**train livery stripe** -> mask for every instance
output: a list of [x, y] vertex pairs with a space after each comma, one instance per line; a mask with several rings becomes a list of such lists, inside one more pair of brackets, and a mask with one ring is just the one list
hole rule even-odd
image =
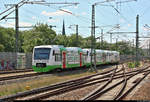
[[47, 72], [54, 69], [59, 68], [61, 68], [62, 65], [53, 65], [47, 66], [43, 68], [37, 67], [33, 65], [32, 67], [35, 72]]
[[[46, 72], [59, 68], [63, 68], [61, 66], [63, 65], [48, 65], [48, 66], [43, 68], [37, 67], [34, 65], [32, 67], [35, 72]], [[79, 64], [67, 64], [67, 68], [71, 68], [78, 67], [81, 65]]]
[[80, 64], [67, 64], [67, 68], [80, 67]]
[[[48, 65], [48, 66], [43, 68], [37, 67], [34, 65], [31, 67], [33, 68], [35, 72], [47, 72], [58, 68], [62, 68], [62, 65]], [[80, 67], [80, 64], [66, 64], [67, 68], [71, 68]], [[96, 64], [100, 65], [101, 64], [109, 64], [109, 62], [97, 62]], [[90, 66], [90, 63], [86, 63], [83, 65]]]

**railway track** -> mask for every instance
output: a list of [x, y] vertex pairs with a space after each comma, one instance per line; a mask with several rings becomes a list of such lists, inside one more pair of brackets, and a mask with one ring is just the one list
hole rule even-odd
[[0, 82], [9, 81], [9, 80], [18, 79], [29, 77], [38, 76], [38, 75], [42, 75], [44, 73], [31, 73], [29, 74], [24, 74], [18, 75], [14, 75], [2, 77], [0, 77]]
[[[106, 87], [106, 85], [105, 85], [101, 87], [101, 86], [99, 87], [91, 93], [86, 96], [80, 100], [109, 100], [107, 99], [114, 100], [120, 100], [124, 98], [126, 96], [141, 82], [150, 72], [150, 70], [147, 69], [150, 67], [150, 66], [147, 67], [139, 70], [133, 74], [127, 75], [129, 74], [125, 73], [125, 70], [123, 70], [123, 79], [120, 81], [121, 80], [117, 81], [116, 82], [116, 83], [106, 88], [105, 88], [101, 88], [105, 86]], [[129, 80], [133, 77], [140, 74], [140, 73], [144, 73], [145, 72], [144, 76], [138, 79], [135, 83], [135, 84], [131, 86], [131, 87], [126, 90], [125, 89], [128, 83], [128, 79]], [[121, 85], [120, 88], [121, 86], [120, 91], [119, 89], [116, 93], [115, 91], [116, 90], [115, 88], [120, 85]], [[110, 84], [111, 83], [108, 79], [108, 83]], [[109, 91], [110, 93], [110, 89], [112, 93], [110, 94], [112, 95], [110, 95]], [[111, 80], [113, 80], [112, 76], [110, 79]], [[108, 96], [109, 93], [109, 97], [107, 97], [105, 96]], [[113, 87], [114, 89], [112, 92]], [[116, 94], [114, 95], [115, 92]], [[124, 69], [124, 67], [122, 68]], [[111, 99], [110, 97], [111, 96]]]
[[[46, 73], [23, 73], [23, 72], [28, 72], [27, 70], [26, 71], [20, 70], [17, 71], [17, 72], [16, 71], [13, 71], [13, 75], [11, 75], [11, 73], [7, 72], [2, 74], [2, 75], [0, 74], [1, 76], [0, 76], [0, 83], [5, 81], [13, 80], [13, 79], [21, 79], [21, 78], [26, 78], [26, 77], [33, 77], [33, 76], [45, 75]], [[83, 80], [83, 79], [87, 79], [91, 77], [94, 77], [94, 76], [99, 75], [99, 73], [98, 74], [92, 75], [84, 78], [82, 78], [78, 80]], [[110, 70], [100, 73], [100, 74], [105, 74], [108, 73], [115, 69]], [[18, 74], [18, 71], [20, 72], [20, 74]], [[18, 75], [16, 75], [14, 73], [17, 73]], [[33, 70], [29, 70], [29, 72]], [[6, 73], [9, 73], [9, 74], [6, 74]], [[21, 73], [22, 73], [22, 74]]]
[[5, 74], [16, 73], [29, 72], [33, 71], [33, 69], [28, 69], [24, 70], [20, 69], [21, 70], [17, 70], [7, 71], [0, 71], [0, 74]]
[[[125, 68], [119, 69], [118, 69], [116, 65], [116, 68], [106, 72], [101, 73], [97, 73], [97, 74], [85, 77], [84, 77], [77, 79], [60, 83], [53, 85], [41, 88], [32, 90], [30, 91], [24, 92], [14, 95], [13, 95], [6, 97], [0, 99], [3, 100], [33, 100], [46, 99], [50, 97], [51, 97], [65, 93], [82, 88], [96, 84], [101, 83], [106, 83], [103, 86], [98, 88], [98, 89], [91, 93], [87, 96], [81, 99], [82, 100], [93, 100], [96, 98], [95, 97], [99, 97], [99, 94], [101, 94], [110, 90], [116, 86], [122, 84], [120, 83], [124, 83], [123, 86], [123, 88], [121, 90], [123, 90], [126, 84], [126, 81], [133, 77], [134, 76], [138, 73], [143, 73], [149, 71], [150, 71], [148, 68], [150, 67], [150, 66], [148, 66], [144, 68], [132, 71], [133, 72], [125, 72]], [[106, 87], [115, 79], [119, 79], [122, 78], [124, 79], [120, 81], [113, 86], [112, 86], [108, 88]], [[113, 99], [117, 100], [120, 95], [122, 92], [123, 91], [119, 91], [115, 98]], [[96, 96], [94, 96], [94, 98], [92, 98], [90, 97], [94, 95], [98, 95]], [[100, 92], [102, 93], [99, 93]]]
[[[41, 88], [37, 89], [34, 89], [30, 91], [24, 92], [14, 95], [9, 96], [4, 98], [0, 98], [3, 100], [9, 100], [10, 98], [10, 100], [18, 98], [23, 97], [34, 94], [40, 93], [48, 90], [52, 90], [57, 89], [68, 86], [70, 85], [70, 86], [75, 84], [79, 82], [82, 82], [83, 80], [83, 82], [89, 79], [98, 75], [104, 75], [106, 74], [105, 78], [107, 76], [108, 78], [109, 74], [110, 73], [115, 69], [112, 69], [107, 71], [102, 72], [92, 75], [85, 77], [80, 78], [68, 81], [56, 84]], [[105, 76], [101, 77], [103, 78]]]

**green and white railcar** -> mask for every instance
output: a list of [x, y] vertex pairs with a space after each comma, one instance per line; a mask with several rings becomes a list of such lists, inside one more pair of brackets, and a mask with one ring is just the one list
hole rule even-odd
[[47, 72], [51, 70], [53, 70], [57, 68], [65, 68], [66, 66], [66, 48], [64, 46], [60, 45], [42, 45], [40, 46], [35, 46], [33, 50], [32, 65], [32, 69], [33, 67], [34, 71], [39, 72]]
[[[88, 67], [89, 65], [90, 67], [91, 61], [91, 49], [88, 49], [86, 48], [81, 50], [83, 50], [83, 53], [85, 53], [84, 64], [84, 65]], [[94, 56], [92, 60], [94, 63]], [[94, 50], [93, 49], [93, 51], [94, 51]]]
[[66, 68], [80, 67], [84, 66], [83, 52], [81, 48], [77, 47], [66, 47], [67, 55], [66, 53], [67, 58], [66, 62], [67, 62], [66, 66], [68, 67]]
[[108, 51], [109, 57], [109, 63], [113, 63], [114, 59], [114, 52], [112, 51]]
[[105, 62], [103, 59], [102, 54], [103, 56], [104, 51], [102, 50], [96, 49], [96, 63], [97, 65], [102, 64], [106, 63]]
[[117, 64], [120, 60], [120, 53], [116, 51], [114, 52], [116, 52], [115, 55], [115, 60]]
[[117, 60], [115, 57], [115, 55], [118, 53], [115, 51], [111, 51], [112, 53], [111, 59], [111, 63], [115, 63]]
[[[37, 72], [48, 72], [55, 69], [62, 69], [71, 68], [87, 66], [87, 67], [90, 66], [91, 62], [91, 49], [82, 49], [78, 47], [65, 47], [62, 45], [42, 45], [40, 46], [35, 46], [33, 50], [32, 63], [32, 68]], [[101, 64], [105, 64], [110, 63], [119, 62], [120, 59], [119, 52], [115, 51], [101, 50], [97, 49], [92, 51], [95, 52], [96, 59], [96, 63], [97, 65]], [[93, 55], [92, 62], [94, 62], [94, 53]]]
[[[94, 50], [93, 49], [93, 54], [94, 52], [95, 50], [96, 55], [96, 63], [97, 65], [106, 63], [105, 58], [106, 60], [106, 54], [103, 50], [99, 50], [98, 49]], [[85, 64], [86, 66], [90, 66], [91, 62], [91, 49], [83, 49], [83, 52], [87, 53], [86, 56]], [[94, 64], [94, 54], [93, 55], [92, 61]]]
[[107, 50], [102, 50], [104, 51], [103, 55], [104, 53], [104, 60], [105, 58], [104, 62], [105, 61], [104, 63], [106, 64], [110, 62], [109, 53]]

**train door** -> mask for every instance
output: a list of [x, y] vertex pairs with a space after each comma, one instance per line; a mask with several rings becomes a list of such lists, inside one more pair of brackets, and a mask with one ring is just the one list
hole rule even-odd
[[62, 52], [62, 68], [66, 68], [66, 52]]
[[82, 53], [80, 53], [80, 68], [82, 65]]

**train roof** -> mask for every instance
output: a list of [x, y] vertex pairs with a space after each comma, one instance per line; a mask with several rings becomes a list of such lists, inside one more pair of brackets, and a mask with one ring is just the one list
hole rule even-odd
[[86, 49], [81, 49], [85, 51], [90, 51], [92, 49], [84, 48]]
[[62, 45], [41, 45], [40, 46], [36, 46], [33, 48], [66, 48]]
[[82, 53], [82, 49], [79, 47], [66, 47], [66, 50], [71, 51], [81, 51]]
[[100, 49], [96, 49], [96, 52], [104, 52], [104, 51]]
[[[62, 45], [39, 45], [41, 46], [36, 46], [33, 48], [53, 48], [58, 49], [59, 48], [63, 50], [74, 51], [87, 52], [87, 51], [91, 52], [91, 48], [86, 48], [82, 49], [79, 47], [65, 47]], [[109, 53], [115, 53], [119, 54], [119, 52], [117, 51], [103, 50], [99, 49], [95, 49], [96, 52], [100, 52]], [[94, 51], [94, 50], [93, 49], [93, 51]]]
[[66, 50], [66, 48], [62, 45], [39, 45], [41, 46], [36, 46], [33, 48], [52, 48], [57, 49]]

